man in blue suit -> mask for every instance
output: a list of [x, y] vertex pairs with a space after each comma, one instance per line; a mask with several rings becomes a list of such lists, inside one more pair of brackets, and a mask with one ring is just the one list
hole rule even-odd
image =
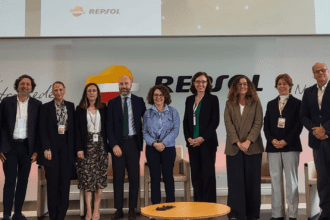
[[317, 187], [320, 200], [320, 208], [323, 210], [318, 220], [330, 220], [330, 138], [329, 140], [330, 132], [330, 96], [329, 75], [329, 71], [324, 63], [316, 63], [312, 68], [313, 73], [317, 83], [304, 91], [300, 112], [300, 116], [302, 123], [309, 132], [309, 145], [313, 150], [313, 154], [317, 172]]
[[21, 75], [15, 82], [14, 87], [18, 94], [13, 96], [4, 98], [0, 105], [0, 117], [1, 121], [0, 140], [0, 158], [3, 163], [3, 167], [5, 178], [5, 182], [3, 192], [3, 207], [4, 211], [3, 220], [9, 220], [13, 204], [15, 200], [13, 220], [25, 220], [26, 218], [21, 213], [23, 204], [25, 199], [26, 192], [31, 165], [37, 158], [36, 135], [37, 137], [37, 122], [39, 110], [42, 103], [38, 100], [29, 96], [31, 92], [35, 89], [36, 85], [33, 78], [27, 75]]
[[140, 168], [139, 164], [140, 156], [143, 147], [142, 124], [142, 119], [146, 108], [145, 103], [142, 98], [136, 96], [131, 94], [132, 82], [131, 78], [125, 74], [119, 80], [119, 88], [120, 96], [113, 99], [108, 102], [107, 115], [107, 134], [111, 150], [114, 182], [114, 201], [117, 211], [111, 216], [111, 220], [115, 220], [123, 217], [123, 189], [125, 173], [125, 167], [127, 170], [129, 181], [129, 210], [128, 219], [131, 220], [136, 219], [136, 214], [135, 210], [137, 206], [138, 192], [140, 177]]

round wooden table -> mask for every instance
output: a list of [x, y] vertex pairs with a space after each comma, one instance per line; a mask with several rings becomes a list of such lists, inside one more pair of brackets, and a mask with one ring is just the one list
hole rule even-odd
[[[173, 203], [165, 203], [153, 205], [148, 206], [141, 209], [141, 214], [148, 217], [160, 219], [200, 219], [216, 217], [222, 216], [227, 214], [230, 212], [230, 208], [227, 206], [222, 204], [202, 202], [175, 202]], [[176, 207], [165, 211], [157, 211], [155, 208], [165, 206], [163, 205], [167, 206], [171, 205]]]

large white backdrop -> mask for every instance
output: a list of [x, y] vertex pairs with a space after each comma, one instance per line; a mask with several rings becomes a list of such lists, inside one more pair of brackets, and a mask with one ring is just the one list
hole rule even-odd
[[[228, 82], [234, 75], [243, 74], [251, 78], [259, 76], [258, 88], [263, 90], [258, 92], [264, 111], [268, 102], [276, 97], [278, 93], [274, 86], [275, 77], [282, 73], [288, 73], [293, 79], [294, 85], [291, 93], [297, 98], [302, 99], [303, 89], [315, 83], [311, 69], [312, 65], [317, 62], [323, 62], [330, 65], [330, 37], [314, 36], [316, 37], [246, 37], [172, 38], [146, 38], [74, 39], [22, 39], [0, 40], [0, 99], [9, 94], [15, 94], [13, 87], [14, 79], [23, 74], [28, 74], [35, 78], [37, 85], [34, 95], [44, 103], [52, 99], [50, 85], [56, 80], [63, 81], [67, 87], [65, 98], [78, 105], [87, 77], [97, 75], [106, 68], [115, 65], [124, 65], [133, 73], [134, 83], [140, 83], [140, 90], [134, 93], [145, 98], [150, 87], [154, 85], [158, 76], [165, 76], [173, 78], [173, 83], [169, 86], [173, 91], [171, 105], [179, 111], [181, 122], [184, 114], [185, 99], [191, 92], [178, 92], [177, 87], [179, 76], [191, 76], [199, 71], [206, 71], [215, 81], [219, 76], [228, 75], [223, 81], [221, 90], [213, 93], [218, 96], [220, 103], [220, 125], [217, 130], [219, 142], [216, 163], [218, 195], [227, 195], [226, 164], [224, 150], [226, 135], [223, 117], [225, 103], [228, 92]], [[303, 163], [313, 160], [312, 151], [308, 146], [306, 129], [301, 136], [303, 147], [299, 168], [299, 193], [304, 193]], [[27, 196], [26, 200], [37, 200], [37, 166], [33, 165], [31, 172]], [[179, 136], [175, 143], [184, 145], [184, 158], [189, 160], [181, 126]], [[262, 194], [270, 194], [270, 186], [266, 185], [262, 187]], [[3, 172], [0, 173], [0, 194], [2, 194], [3, 180]], [[181, 185], [177, 185], [178, 193], [182, 190]], [[181, 88], [185, 90], [190, 87], [186, 85]], [[184, 79], [186, 84], [190, 79]], [[263, 143], [267, 142], [263, 136]]]

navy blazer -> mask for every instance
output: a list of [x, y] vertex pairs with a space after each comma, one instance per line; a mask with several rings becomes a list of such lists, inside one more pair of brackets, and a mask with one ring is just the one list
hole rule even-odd
[[[319, 109], [318, 100], [318, 88], [316, 84], [306, 89], [305, 89], [301, 105], [300, 113], [300, 117], [301, 121], [304, 126], [309, 132], [309, 146], [314, 149], [316, 149], [320, 147], [321, 140], [317, 139], [313, 134], [312, 127], [318, 127], [323, 126], [326, 132], [326, 134], [330, 135], [330, 82], [326, 88], [323, 97], [321, 106], [321, 110]], [[329, 139], [324, 140], [330, 145], [330, 137]]]
[[[269, 102], [268, 101], [266, 113], [264, 120], [264, 131], [267, 141], [266, 152], [277, 152], [302, 151], [302, 147], [300, 137], [301, 132], [303, 127], [300, 121], [300, 117], [299, 117], [301, 102], [300, 100], [290, 95], [288, 100], [282, 112], [282, 117], [286, 118], [285, 119], [285, 128], [278, 128], [278, 118], [280, 117], [279, 106], [279, 97], [277, 97]], [[271, 143], [273, 139], [283, 140], [288, 144], [282, 148], [278, 149]]]
[[[42, 105], [40, 109], [39, 125], [40, 131], [40, 136], [39, 155], [37, 162], [39, 165], [48, 166], [53, 166], [53, 160], [49, 160], [45, 159], [44, 155], [44, 151], [49, 149], [53, 151], [57, 150], [59, 144], [57, 139], [58, 135], [58, 123], [56, 115], [56, 109], [54, 104], [54, 100], [49, 102]], [[74, 104], [70, 102], [64, 100], [67, 109], [68, 119], [68, 131], [67, 129], [68, 136], [67, 145], [68, 143], [69, 165], [75, 162], [76, 155], [75, 146], [75, 111]]]
[[[77, 106], [75, 116], [76, 114], [76, 121], [75, 119], [76, 125], [76, 152], [80, 151], [84, 151], [84, 154], [86, 157], [87, 153], [88, 132], [87, 127], [87, 109], [84, 109], [79, 106]], [[107, 141], [106, 130], [106, 106], [103, 107], [105, 108], [102, 108], [98, 109], [100, 114], [101, 120], [101, 132], [103, 137], [105, 152], [109, 152]]]
[[[0, 152], [7, 152], [11, 150], [11, 144], [13, 141], [13, 135], [16, 121], [17, 107], [17, 95], [12, 96], [4, 98], [1, 103], [0, 106], [1, 129], [0, 132], [1, 133], [0, 138]], [[34, 98], [30, 97], [28, 101], [28, 137], [29, 153], [30, 157], [34, 152], [37, 152], [37, 146], [36, 141], [37, 143], [38, 121], [38, 117], [40, 106], [42, 105], [41, 101]]]
[[[216, 130], [220, 122], [219, 102], [218, 97], [207, 92], [206, 92], [202, 100], [200, 112], [199, 117], [199, 132], [200, 136], [204, 138], [204, 143], [208, 146], [216, 148], [218, 145], [218, 141], [217, 137]], [[184, 134], [187, 146], [187, 147], [191, 147], [188, 141], [188, 137], [193, 138], [194, 131], [193, 118], [193, 107], [195, 100], [195, 95], [190, 95], [192, 96], [187, 97], [185, 105], [185, 110], [183, 122], [183, 126]]]
[[[108, 102], [107, 111], [107, 134], [109, 142], [110, 148], [111, 150], [116, 145], [122, 146], [123, 142], [123, 115], [121, 95], [117, 97], [112, 99]], [[131, 94], [132, 112], [133, 110], [134, 123], [136, 130], [138, 141], [138, 146], [141, 152], [143, 148], [142, 122], [142, 121], [146, 108], [143, 98], [135, 96], [136, 95]]]

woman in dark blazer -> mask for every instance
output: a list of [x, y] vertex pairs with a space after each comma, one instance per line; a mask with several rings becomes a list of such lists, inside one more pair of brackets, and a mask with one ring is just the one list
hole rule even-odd
[[300, 152], [302, 151], [302, 147], [300, 139], [300, 135], [302, 131], [302, 125], [299, 116], [301, 101], [291, 95], [291, 89], [293, 85], [291, 77], [287, 74], [280, 74], [275, 81], [275, 87], [280, 95], [268, 103], [266, 113], [264, 120], [264, 130], [267, 141], [266, 151], [268, 152], [268, 157], [272, 189], [271, 201], [272, 205], [272, 219], [284, 220], [285, 216], [285, 204], [283, 204], [282, 192], [283, 190], [283, 170], [284, 170], [286, 182], [286, 200], [288, 204], [288, 215], [291, 220], [296, 220], [298, 213], [298, 200], [299, 196], [298, 191], [298, 169]]
[[190, 89], [193, 95], [186, 98], [185, 109], [183, 123], [184, 135], [188, 149], [191, 171], [191, 178], [194, 191], [194, 201], [212, 202], [216, 203], [216, 187], [215, 166], [216, 154], [218, 143], [216, 131], [219, 124], [219, 102], [217, 96], [210, 94], [212, 87], [211, 81], [208, 75], [204, 72], [198, 72], [193, 76]]
[[227, 215], [231, 219], [250, 220], [255, 219], [259, 219], [260, 214], [261, 196], [261, 165], [262, 153], [264, 150], [260, 132], [262, 127], [263, 117], [261, 104], [254, 86], [250, 80], [245, 76], [238, 76], [233, 82], [230, 88], [224, 114], [225, 124], [227, 135], [225, 152], [226, 156], [227, 167], [228, 197], [227, 205], [231, 207], [231, 212]]
[[[103, 189], [107, 186], [108, 151], [109, 152], [105, 127], [106, 129], [106, 121], [105, 117], [106, 109], [105, 103], [102, 103], [99, 87], [94, 83], [90, 83], [85, 86], [81, 100], [76, 110], [76, 149], [78, 158], [77, 160], [78, 188], [84, 190], [85, 194], [86, 207], [87, 211], [86, 216], [86, 220], [90, 220], [91, 219], [96, 220], [100, 218], [99, 211], [100, 203]], [[94, 203], [94, 211], [92, 215], [91, 201], [93, 191], [95, 196]]]
[[75, 114], [74, 104], [63, 99], [65, 92], [65, 87], [63, 83], [57, 80], [53, 85], [52, 92], [55, 98], [50, 102], [43, 104], [40, 110], [40, 142], [39, 155], [45, 155], [38, 157], [38, 164], [45, 166], [45, 175], [47, 182], [47, 198], [49, 214], [51, 220], [64, 220], [69, 204], [69, 195], [70, 187], [71, 169], [75, 161], [75, 148], [74, 144], [75, 140], [75, 120], [74, 112]]

